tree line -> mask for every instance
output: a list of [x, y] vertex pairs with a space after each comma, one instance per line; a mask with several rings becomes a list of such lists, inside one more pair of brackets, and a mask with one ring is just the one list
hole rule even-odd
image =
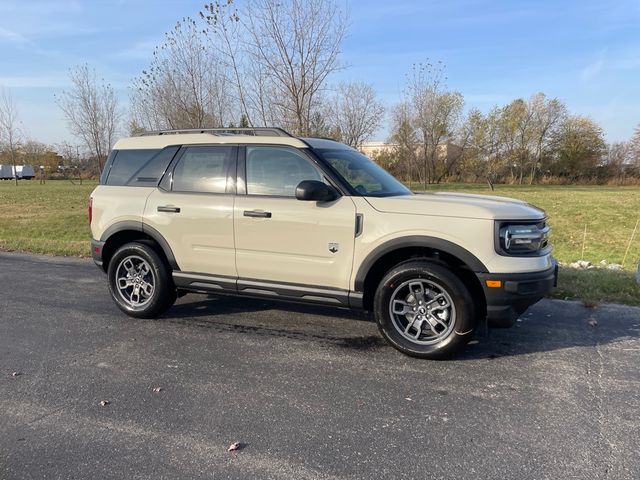
[[[44, 149], [59, 152], [59, 162], [78, 171], [99, 172], [118, 135], [153, 130], [222, 127], [280, 126], [296, 135], [334, 138], [358, 149], [385, 125], [388, 132], [387, 145], [371, 156], [408, 183], [432, 184], [447, 181], [484, 181], [488, 183], [589, 182], [640, 182], [640, 126], [630, 141], [607, 144], [601, 127], [591, 119], [570, 113], [563, 101], [538, 93], [483, 112], [477, 109], [466, 110], [464, 95], [448, 88], [443, 62], [415, 64], [406, 75], [401, 101], [385, 109], [372, 84], [358, 80], [331, 84], [336, 72], [348, 68], [339, 57], [350, 19], [337, 0], [258, 0], [236, 4], [234, 0], [222, 0], [205, 4], [195, 16], [182, 18], [154, 50], [148, 64], [132, 82], [127, 112], [120, 104], [113, 88], [86, 64], [70, 69], [71, 86], [55, 97], [78, 146], [61, 145]], [[0, 154], [15, 162], [18, 156], [38, 149], [20, 137], [15, 105], [4, 92], [0, 108]]]
[[424, 185], [446, 181], [485, 181], [493, 188], [493, 183], [603, 183], [607, 182], [636, 183], [640, 180], [640, 125], [629, 141], [607, 144], [601, 127], [589, 117], [572, 114], [561, 100], [537, 93], [526, 99], [516, 99], [503, 106], [495, 106], [486, 113], [474, 108], [464, 114], [464, 96], [459, 92], [451, 91], [446, 88], [443, 63], [416, 64], [407, 76], [403, 101], [394, 107], [391, 113], [392, 126], [389, 147], [373, 155], [378, 162], [409, 183], [416, 181]]

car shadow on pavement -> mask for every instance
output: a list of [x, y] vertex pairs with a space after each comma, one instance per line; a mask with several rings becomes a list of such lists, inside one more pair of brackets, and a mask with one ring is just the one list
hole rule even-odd
[[217, 316], [257, 312], [263, 312], [267, 310], [275, 310], [284, 312], [297, 313], [305, 315], [314, 315], [365, 321], [373, 321], [372, 315], [366, 312], [321, 306], [310, 304], [281, 302], [245, 297], [210, 295], [198, 301], [191, 301], [189, 296], [180, 300], [166, 313], [164, 317], [177, 318], [193, 318], [205, 316]]
[[[274, 302], [267, 300], [214, 295], [206, 297], [188, 296], [181, 300], [162, 317], [161, 321], [222, 331], [231, 331], [262, 336], [272, 336], [301, 339], [356, 350], [371, 350], [390, 347], [378, 332], [371, 313], [304, 304]], [[640, 310], [614, 306], [606, 306], [602, 308], [587, 308], [576, 302], [546, 301], [530, 309], [513, 327], [505, 329], [492, 329], [478, 328], [473, 339], [464, 351], [452, 360], [468, 360], [489, 359], [581, 347], [591, 347], [623, 341], [640, 339]]]
[[230, 331], [260, 336], [294, 338], [360, 351], [376, 349], [389, 346], [379, 334], [371, 313], [307, 304], [288, 303], [242, 297], [211, 295], [200, 300], [188, 301], [198, 297], [186, 297], [173, 306], [159, 321], [219, 331]]
[[640, 309], [615, 305], [606, 305], [594, 308], [588, 308], [577, 302], [559, 301], [543, 301], [537, 305], [519, 319], [513, 327], [504, 329], [489, 329], [487, 333], [477, 332], [474, 340], [457, 358], [461, 360], [475, 360], [479, 358], [489, 359], [586, 347], [598, 347], [619, 343], [636, 344], [640, 338]]

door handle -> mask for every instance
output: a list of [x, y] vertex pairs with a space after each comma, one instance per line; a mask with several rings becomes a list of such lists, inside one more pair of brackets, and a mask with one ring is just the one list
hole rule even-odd
[[179, 207], [171, 206], [158, 206], [157, 209], [158, 212], [173, 213], [180, 213], [181, 209]]
[[272, 217], [272, 213], [258, 210], [250, 210], [252, 211], [244, 210], [243, 215], [247, 217], [258, 218], [270, 218]]

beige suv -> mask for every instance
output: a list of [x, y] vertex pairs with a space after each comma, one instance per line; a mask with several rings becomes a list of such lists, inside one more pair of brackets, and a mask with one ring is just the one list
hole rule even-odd
[[111, 294], [119, 308], [132, 317], [157, 317], [172, 306], [177, 297], [187, 292], [240, 295], [372, 310], [382, 335], [397, 349], [412, 356], [431, 358], [447, 356], [464, 346], [481, 320], [497, 326], [510, 326], [524, 310], [547, 294], [557, 281], [557, 266], [551, 255], [545, 212], [521, 201], [497, 197], [444, 193], [415, 194], [380, 167], [353, 148], [325, 139], [294, 137], [277, 128], [162, 131], [120, 140], [108, 157], [99, 186], [92, 192], [89, 209], [93, 259], [107, 274]]

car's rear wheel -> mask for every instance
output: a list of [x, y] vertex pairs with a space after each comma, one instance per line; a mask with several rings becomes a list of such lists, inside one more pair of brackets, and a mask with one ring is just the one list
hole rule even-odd
[[381, 333], [391, 345], [405, 354], [422, 358], [444, 358], [453, 355], [466, 345], [472, 335], [476, 323], [474, 303], [467, 288], [457, 275], [443, 265], [424, 260], [413, 260], [398, 265], [388, 272], [378, 286], [374, 299], [374, 314]]
[[168, 266], [153, 248], [148, 244], [133, 242], [124, 245], [115, 252], [109, 263], [108, 272], [109, 286], [112, 297], [120, 309], [132, 317], [145, 318], [153, 318], [159, 316], [172, 306], [176, 299], [176, 290]]

